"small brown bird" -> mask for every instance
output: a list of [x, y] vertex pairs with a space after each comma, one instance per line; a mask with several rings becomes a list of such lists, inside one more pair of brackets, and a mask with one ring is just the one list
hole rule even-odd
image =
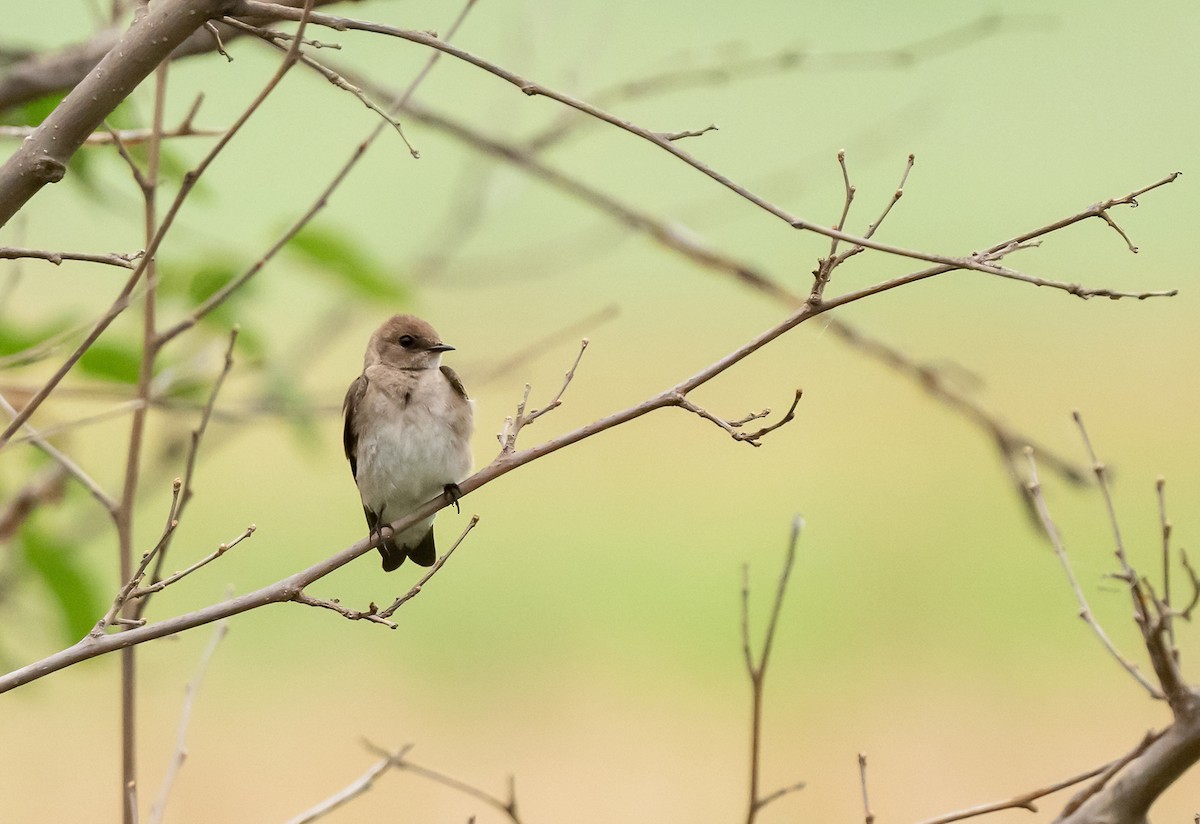
[[[460, 494], [457, 484], [471, 473], [470, 439], [473, 429], [472, 403], [455, 371], [440, 364], [441, 354], [455, 348], [443, 343], [430, 324], [412, 315], [397, 315], [388, 320], [373, 334], [366, 349], [363, 373], [349, 386], [344, 403], [344, 446], [372, 535], [442, 492], [456, 503]], [[437, 558], [431, 517], [387, 538], [379, 547], [384, 571], [396, 570], [408, 556], [418, 565], [431, 566]]]

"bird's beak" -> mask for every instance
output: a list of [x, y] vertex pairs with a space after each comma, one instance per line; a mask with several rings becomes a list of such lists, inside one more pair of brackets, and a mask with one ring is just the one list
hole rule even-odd
[[428, 347], [428, 351], [437, 353], [449, 351], [453, 351], [455, 347], [442, 343], [441, 343]]

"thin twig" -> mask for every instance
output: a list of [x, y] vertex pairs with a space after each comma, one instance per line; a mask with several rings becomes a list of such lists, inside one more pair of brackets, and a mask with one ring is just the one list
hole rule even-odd
[[865, 752], [858, 753], [858, 761], [860, 777], [860, 781], [865, 824], [874, 824], [875, 816], [869, 801], [867, 777], [867, 757]]
[[[298, 39], [274, 74], [233, 124], [194, 168], [185, 175], [174, 200], [159, 224], [140, 261], [114, 301], [68, 358], [29, 400], [18, 415], [0, 434], [0, 450], [4, 447], [19, 428], [49, 396], [78, 361], [108, 327], [130, 304], [131, 297], [174, 222], [184, 202], [206, 170], [279, 84], [295, 62], [299, 44]], [[301, 36], [308, 22], [314, 0], [305, 0], [305, 5], [296, 19], [300, 21], [297, 34]], [[170, 339], [161, 332], [154, 342], [155, 351], [159, 349]]]
[[1171, 607], [1170, 542], [1173, 526], [1167, 515], [1165, 497], [1165, 477], [1159, 476], [1156, 481], [1156, 487], [1162, 544], [1162, 554], [1161, 558], [1163, 582], [1163, 592], [1162, 603], [1165, 608], [1165, 614], [1162, 620], [1167, 633], [1169, 643], [1173, 658], [1178, 664], [1179, 658], [1179, 651], [1176, 644], [1173, 614]]
[[1162, 691], [1147, 680], [1138, 667], [1120, 653], [1095, 618], [1084, 594], [1075, 576], [1059, 533], [1050, 513], [1042, 492], [1032, 448], [1026, 447], [1026, 454], [1029, 462], [1030, 478], [1027, 488], [1041, 521], [1044, 530], [1063, 568], [1080, 608], [1079, 616], [1085, 621], [1113, 658], [1155, 699], [1164, 700], [1166, 697]]
[[[805, 230], [882, 252], [948, 266], [952, 269], [969, 269], [1063, 290], [1080, 297], [1103, 296], [1112, 298], [1125, 297], [1143, 298], [1172, 295], [1175, 291], [1128, 293], [1105, 289], [1086, 289], [1082, 286], [1031, 276], [997, 265], [1001, 250], [961, 257], [936, 254], [882, 243], [869, 238], [855, 236], [799, 217], [742, 186], [699, 160], [660, 134], [605, 111], [587, 102], [529, 80], [481, 57], [437, 38], [428, 33], [315, 12], [310, 21], [339, 31], [357, 30], [395, 37], [436, 49], [473, 65], [515, 86], [528, 96], [546, 97], [632, 134], [657, 146], [746, 200], [796, 229]], [[235, 14], [290, 20], [299, 19], [296, 11], [285, 6], [253, 0], [238, 0], [234, 8]], [[1117, 204], [1107, 203], [1092, 206], [1088, 216], [1096, 216]]]
[[522, 400], [518, 405], [516, 414], [507, 418], [502, 432], [497, 436], [502, 448], [502, 454], [510, 454], [515, 451], [518, 435], [524, 427], [549, 412], [561, 406], [563, 397], [574, 377], [589, 342], [589, 338], [583, 338], [573, 364], [565, 374], [561, 388], [546, 406], [540, 409], [527, 410], [531, 386], [526, 383]]
[[944, 824], [1007, 809], [1023, 809], [1033, 812], [1037, 812], [1036, 800], [1092, 778], [1109, 773], [1114, 767], [1119, 768], [1142, 751], [1148, 743], [1144, 742], [1138, 749], [1121, 758], [1045, 787], [1027, 792], [1006, 800], [984, 804], [950, 813], [923, 821], [918, 824]]
[[728, 433], [735, 441], [748, 443], [752, 446], [759, 447], [763, 437], [792, 421], [795, 416], [795, 411], [802, 396], [802, 390], [797, 389], [789, 409], [780, 420], [775, 423], [752, 432], [745, 432], [741, 429], [746, 423], [766, 417], [770, 412], [769, 407], [758, 413], [752, 413], [739, 420], [731, 421], [720, 418], [689, 400], [684, 395], [680, 395], [676, 402], [678, 406], [699, 416], [713, 423]]
[[426, 584], [441, 570], [450, 557], [480, 520], [478, 514], [472, 516], [464, 530], [446, 552], [442, 554], [416, 584], [404, 595], [399, 597], [389, 606], [382, 610], [372, 601], [366, 610], [353, 610], [342, 605], [338, 599], [327, 600], [313, 597], [301, 590], [291, 599], [304, 605], [327, 609], [338, 613], [349, 620], [364, 620], [386, 626], [391, 629], [395, 629], [399, 626], [389, 618], [405, 603], [418, 595]]
[[146, 586], [134, 589], [129, 595], [130, 599], [140, 599], [160, 591], [218, 559], [228, 551], [253, 535], [257, 528], [255, 524], [251, 524], [234, 538], [227, 542], [221, 544], [211, 553], [184, 569]]
[[1133, 608], [1135, 622], [1140, 630], [1145, 648], [1162, 689], [1162, 693], [1177, 718], [1190, 717], [1196, 708], [1196, 698], [1180, 671], [1178, 659], [1164, 631], [1164, 623], [1170, 621], [1170, 608], [1159, 601], [1148, 581], [1139, 576], [1128, 560], [1120, 529], [1106, 467], [1099, 459], [1084, 425], [1081, 414], [1076, 410], [1073, 416], [1082, 437], [1102, 494], [1115, 545], [1115, 555], [1121, 567], [1121, 573], [1116, 576], [1127, 585]]
[[473, 387], [495, 381], [512, 373], [553, 346], [570, 339], [576, 339], [579, 331], [588, 331], [617, 317], [619, 310], [618, 304], [608, 304], [600, 309], [576, 321], [566, 325], [536, 340], [482, 369], [477, 367], [470, 370], [469, 374], [464, 373], [464, 377], [468, 378], [467, 383]]
[[0, 259], [13, 259], [28, 258], [46, 260], [57, 266], [64, 261], [76, 261], [91, 262], [114, 266], [126, 269], [132, 269], [136, 266], [135, 261], [141, 256], [140, 252], [132, 254], [106, 253], [78, 253], [72, 252], [39, 250], [11, 247], [0, 247]]
[[[27, 433], [25, 437], [35, 446], [55, 461], [69, 475], [85, 488], [110, 516], [115, 516], [118, 506], [116, 500], [111, 496], [74, 461], [47, 441], [44, 434], [25, 423], [21, 429]], [[18, 411], [0, 394], [0, 408], [15, 419]]]
[[216, 623], [212, 636], [202, 655], [195, 674], [185, 687], [185, 696], [178, 729], [175, 749], [158, 795], [151, 809], [151, 824], [160, 824], [174, 782], [188, 755], [186, 741], [186, 737], [194, 704], [200, 685], [215, 654], [217, 648], [228, 632], [228, 619]]
[[[168, 520], [177, 524], [194, 493], [193, 482], [200, 445], [213, 414], [217, 398], [234, 365], [233, 354], [240, 329], [237, 325], [230, 330], [221, 369], [206, 400], [196, 429], [192, 431], [183, 477], [176, 480], [175, 494]], [[172, 534], [164, 534], [159, 546], [154, 570], [151, 576], [152, 585], [158, 583], [162, 578], [161, 573], [172, 538]], [[134, 612], [134, 617], [140, 618], [148, 606], [151, 592], [147, 591], [140, 600]]]
[[[233, 294], [258, 274], [277, 253], [324, 209], [333, 193], [346, 179], [370, 146], [384, 131], [386, 123], [379, 123], [357, 147], [310, 206], [278, 239], [259, 259], [240, 275], [227, 283], [197, 307], [186, 317], [160, 334], [159, 344], [163, 345], [189, 329], [222, 304]], [[389, 109], [396, 111], [403, 107], [441, 56], [437, 51], [426, 62], [422, 69]], [[476, 0], [468, 0], [450, 28], [449, 37], [455, 33]], [[288, 54], [294, 61], [298, 58], [303, 29], [296, 34]], [[312, 15], [306, 13], [304, 20], [315, 19]], [[0, 447], [4, 443], [0, 436]]]
[[[759, 54], [723, 59], [697, 66], [678, 65], [684, 60], [672, 61], [672, 68], [655, 75], [645, 76], [594, 91], [587, 99], [606, 105], [699, 87], [709, 91], [713, 87], [759, 77], [798, 71], [841, 71], [851, 69], [910, 69], [931, 59], [960, 50], [978, 48], [980, 43], [1007, 28], [1018, 28], [1023, 24], [1040, 28], [1053, 18], [1036, 15], [1004, 15], [990, 13], [931, 36], [923, 37], [905, 45], [872, 51], [822, 52], [799, 48], [787, 48], [771, 54]], [[556, 121], [526, 141], [529, 151], [542, 151], [560, 142], [589, 121], [564, 112]]]
[[402, 764], [404, 757], [413, 745], [409, 744], [389, 753], [385, 753], [383, 759], [374, 765], [363, 774], [340, 791], [306, 811], [289, 820], [287, 824], [308, 824], [323, 817], [331, 812], [370, 790], [378, 778], [387, 771]]
[[793, 520], [783, 566], [778, 579], [776, 592], [762, 645], [756, 662], [751, 647], [749, 624], [749, 594], [748, 565], [743, 566], [741, 623], [743, 655], [752, 690], [751, 735], [751, 752], [746, 824], [753, 824], [759, 811], [769, 804], [790, 793], [798, 791], [805, 787], [804, 781], [784, 787], [764, 796], [760, 794], [760, 767], [762, 743], [762, 718], [765, 678], [779, 617], [795, 558], [798, 541], [804, 520], [796, 515]]
[[[485, 803], [506, 815], [513, 824], [522, 824], [518, 815], [515, 791], [515, 781], [510, 775], [509, 782], [509, 800], [505, 801], [479, 788], [448, 775], [414, 763], [403, 755], [397, 759], [392, 759], [396, 768], [405, 770], [474, 798]], [[364, 746], [370, 751], [376, 754], [391, 757], [387, 751], [364, 739]]]
[[[1096, 781], [1073, 796], [1058, 817], [1065, 818], [1080, 807], [1090, 798], [1099, 793], [1118, 772], [1145, 752], [1153, 743], [1167, 733], [1169, 727], [1162, 730], [1148, 732], [1134, 749], [1094, 773], [1080, 778], [1086, 779], [1097, 775]], [[1074, 780], [1070, 783], [1079, 783]]]
[[[371, 100], [363, 90], [335, 71], [309, 55], [301, 53], [299, 60], [305, 65], [315, 70], [334, 86], [349, 93], [394, 128], [413, 158], [419, 158], [420, 154], [407, 137], [400, 121], [389, 114], [378, 104]], [[247, 33], [255, 35], [270, 45], [281, 51], [286, 51], [287, 47], [281, 41], [290, 39], [290, 35], [251, 25], [232, 17], [227, 17], [222, 21]]]

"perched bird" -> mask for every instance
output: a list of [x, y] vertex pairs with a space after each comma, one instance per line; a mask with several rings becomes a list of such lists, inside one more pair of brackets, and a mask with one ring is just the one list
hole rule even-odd
[[[457, 484], [471, 473], [470, 439], [473, 429], [472, 403], [455, 371], [440, 364], [442, 353], [455, 348], [443, 343], [430, 324], [412, 315], [397, 315], [388, 320], [372, 335], [365, 352], [363, 373], [349, 386], [344, 403], [344, 447], [362, 502], [371, 535], [443, 492], [455, 504], [460, 494]], [[431, 516], [387, 538], [379, 547], [384, 571], [396, 570], [408, 556], [418, 565], [431, 566], [437, 558]]]

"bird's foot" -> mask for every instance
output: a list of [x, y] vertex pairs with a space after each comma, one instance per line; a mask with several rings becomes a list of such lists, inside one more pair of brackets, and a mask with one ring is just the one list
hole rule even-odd
[[454, 505], [457, 513], [461, 514], [461, 510], [459, 505], [459, 501], [463, 494], [457, 483], [445, 484], [443, 493], [449, 503]]

